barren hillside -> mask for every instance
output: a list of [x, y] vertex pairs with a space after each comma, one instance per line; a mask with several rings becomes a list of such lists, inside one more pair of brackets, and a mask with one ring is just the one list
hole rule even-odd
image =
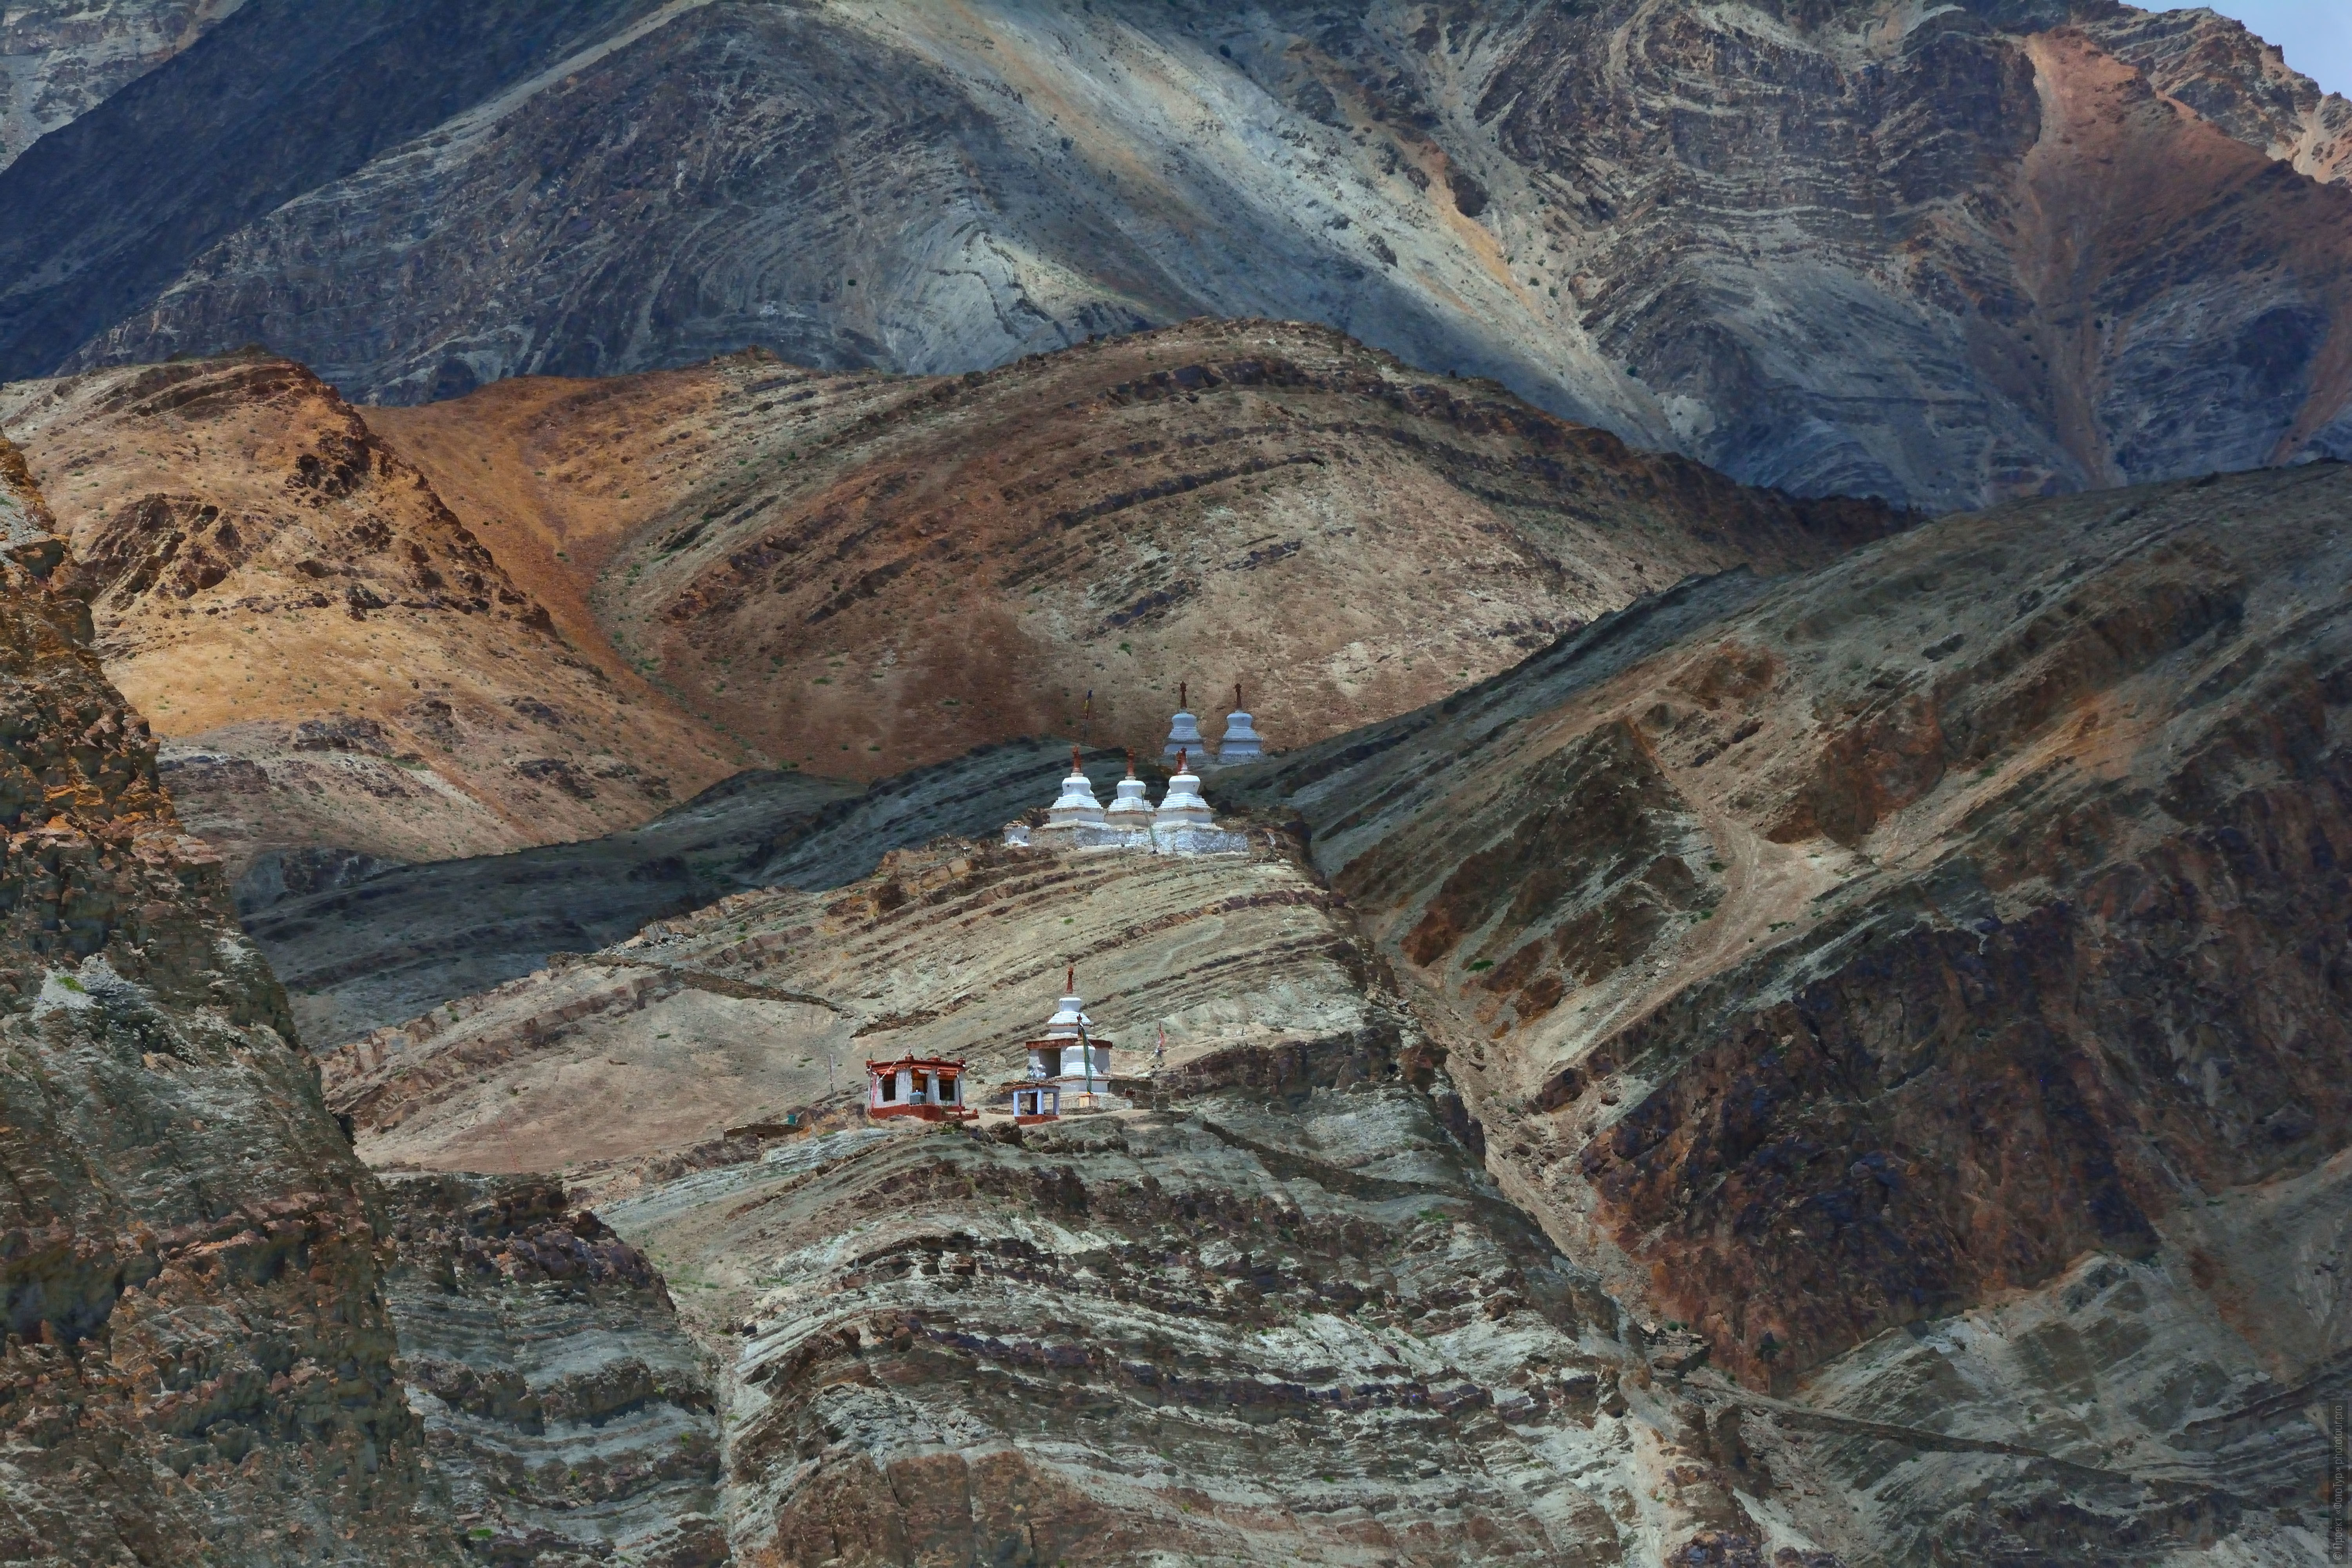
[[301, 366], [254, 354], [0, 388], [0, 423], [19, 438], [71, 544], [70, 582], [90, 603], [107, 668], [167, 742], [166, 768], [194, 826], [222, 847], [237, 870], [269, 850], [323, 845], [399, 861], [493, 852], [634, 826], [741, 765], [745, 752], [679, 713], [630, 672], [583, 618], [560, 624], [447, 508], [424, 477], [373, 435], [353, 409]]
[[619, 647], [697, 712], [784, 762], [859, 778], [890, 774], [1014, 735], [1054, 732], [1156, 752], [1183, 680], [1215, 733], [1238, 681], [1277, 746], [1297, 745], [1419, 704], [1504, 667], [1557, 634], [1684, 575], [1745, 562], [1771, 574], [1812, 564], [1909, 521], [1868, 502], [1797, 500], [1738, 486], [1684, 458], [1634, 452], [1606, 433], [1564, 424], [1490, 385], [1420, 374], [1324, 329], [1276, 322], [1201, 322], [1101, 342], [957, 378], [824, 376], [744, 355], [697, 369], [598, 383], [501, 384], [445, 405], [369, 413], [388, 441], [416, 460], [503, 560], [564, 555]]
[[[251, 0], [126, 87], [92, 41], [86, 106], [1, 173], [0, 376], [270, 344], [362, 401], [427, 402], [515, 374], [605, 375], [685, 364], [755, 345], [815, 367], [953, 374], [1196, 315], [1315, 320], [1431, 369], [1491, 377], [1551, 411], [1800, 493], [1869, 493], [1930, 510], [2347, 451], [2352, 197], [2341, 183], [2351, 105], [2320, 92], [2237, 23], [2090, 0], [1632, 0], [1184, 5], [1159, 0], [828, 0], [790, 6], [692, 0], [392, 0], [351, 16], [292, 0]], [[0, 65], [70, 70], [76, 47], [0, 39]], [[204, 9], [134, 0], [160, 29]]]

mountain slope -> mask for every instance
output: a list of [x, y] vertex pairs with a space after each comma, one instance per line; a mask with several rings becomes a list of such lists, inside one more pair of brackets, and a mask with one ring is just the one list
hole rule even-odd
[[[49, 136], [0, 175], [0, 206], [36, 216], [0, 238], [0, 375], [268, 342], [366, 400], [422, 401], [518, 373], [609, 375], [761, 345], [806, 365], [950, 373], [1198, 313], [1319, 320], [1419, 364], [1491, 376], [1554, 412], [1696, 456], [1743, 480], [1943, 509], [2009, 495], [2191, 474], [2345, 449], [2352, 197], [2341, 185], [2347, 106], [2324, 96], [2233, 23], [2084, 0], [1822, 4], [1379, 4], [1343, 14], [1299, 2], [1210, 12], [1140, 0], [773, 7], [723, 0], [455, 7], [441, 0], [377, 0], [359, 26], [281, 0], [254, 0], [187, 50]], [[281, 134], [329, 103], [332, 135]]]
[[54, 580], [61, 552], [14, 447], [0, 440], [0, 687], [9, 718], [0, 758], [6, 915], [0, 921], [0, 1299], [7, 1316], [0, 1359], [0, 1558], [33, 1565], [163, 1562], [458, 1563], [465, 1556], [439, 1518], [417, 1423], [402, 1396], [382, 1291], [379, 1194], [327, 1111], [268, 969], [235, 927], [218, 858], [182, 832], [155, 774], [153, 743], [87, 647], [87, 610]]
[[[387, 868], [335, 855], [261, 866], [240, 884], [238, 902], [245, 927], [287, 986], [293, 1016], [312, 1049], [326, 1050], [378, 1027], [402, 1024], [457, 999], [543, 969], [565, 953], [594, 950], [628, 937], [651, 921], [699, 909], [725, 896], [778, 885], [834, 888], [868, 876], [887, 853], [949, 836], [992, 837], [1003, 825], [1049, 803], [1068, 763], [1066, 743], [1011, 742], [857, 790], [841, 782], [770, 769], [743, 772], [637, 829], [502, 855]], [[1105, 798], [1125, 769], [1119, 754], [1097, 750], [1085, 764]], [[1157, 788], [1165, 773], [1142, 763]]]
[[[2174, 1530], [2172, 1485], [2214, 1489], [2199, 1509], [2247, 1510], [2314, 1463], [2321, 1434], [2264, 1415], [2336, 1396], [2347, 1375], [2340, 1217], [2352, 1117], [2343, 1089], [2347, 755], [2346, 468], [2334, 465], [2004, 509], [1940, 521], [1779, 587], [1719, 578], [1643, 605], [1444, 705], [1213, 782], [1223, 798], [1300, 813], [1322, 866], [1418, 997], [1507, 1189], [1619, 1289], [1694, 1325], [1726, 1373], [1822, 1413], [1805, 1462], [1851, 1491], [1857, 1541], [1904, 1539], [1958, 1561]], [[1837, 1420], [1917, 1426], [1997, 1450], [1842, 1441]], [[2085, 1348], [2063, 1373], [2033, 1350], [2062, 1339]], [[2103, 1472], [2077, 1486], [2035, 1468], [2045, 1461]]]
[[70, 122], [130, 82], [194, 43], [210, 27], [240, 7], [242, 0], [39, 0], [11, 6], [0, 23], [0, 168], [4, 168], [41, 135]]
[[1427, 378], [1325, 329], [1268, 322], [1191, 322], [953, 378], [829, 377], [740, 356], [692, 371], [547, 389], [528, 381], [428, 408], [372, 414], [389, 439], [461, 494], [474, 486], [530, 500], [480, 510], [491, 546], [507, 558], [501, 528], [566, 542], [573, 573], [597, 572], [593, 605], [620, 648], [694, 710], [783, 762], [870, 779], [1022, 734], [1077, 734], [1155, 754], [1184, 680], [1215, 735], [1237, 680], [1277, 745], [1297, 744], [1424, 701], [1513, 660], [1522, 649], [1679, 576], [1743, 562], [1773, 573], [1816, 563], [1906, 521], [1866, 502], [1806, 501], [1741, 489], [1685, 459], [1632, 452], [1605, 433], [1564, 425], [1486, 384]]
[[269, 851], [323, 844], [398, 861], [488, 852], [633, 826], [741, 764], [742, 751], [678, 714], [629, 671], [584, 616], [557, 622], [332, 390], [290, 362], [247, 355], [0, 388], [0, 419], [20, 437], [72, 544], [71, 584], [90, 601], [108, 670], [170, 742], [165, 767], [195, 826], [240, 869]]
[[[1284, 849], [1196, 858], [951, 844], [894, 855], [877, 875], [840, 890], [754, 892], [331, 1054], [327, 1077], [373, 1159], [429, 1170], [577, 1163], [572, 1178], [673, 1280], [683, 1321], [722, 1367], [731, 1535], [741, 1561], [1511, 1563], [1655, 1561], [1712, 1532], [1760, 1542], [1696, 1391], [1648, 1364], [1643, 1335], [1491, 1187], [1444, 1122], [1449, 1098], [1333, 903]], [[1164, 1024], [1169, 1060], [1145, 1110], [982, 1136], [839, 1125], [863, 1057], [952, 1050], [994, 1083], [1011, 1071], [1072, 958], [1123, 1075], [1140, 1066]], [[787, 1132], [784, 1114], [816, 1108], [823, 1131]]]

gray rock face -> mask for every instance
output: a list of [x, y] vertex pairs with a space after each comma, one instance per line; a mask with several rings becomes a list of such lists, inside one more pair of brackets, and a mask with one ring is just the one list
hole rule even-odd
[[729, 781], [644, 826], [601, 838], [502, 855], [407, 866], [385, 866], [348, 852], [315, 851], [267, 857], [238, 884], [243, 922], [286, 983], [296, 1017], [312, 1048], [321, 1048], [543, 967], [551, 952], [590, 951], [633, 933], [648, 921], [696, 908], [748, 885], [745, 876], [778, 841], [796, 842], [821, 809], [854, 794], [848, 786], [790, 773], [751, 773]]
[[[0, 176], [0, 205], [39, 216], [0, 246], [0, 376], [266, 341], [367, 398], [416, 402], [519, 373], [600, 374], [683, 363], [753, 343], [809, 365], [962, 371], [1107, 331], [1202, 313], [1325, 321], [1422, 366], [1488, 374], [1557, 412], [1800, 492], [1863, 491], [1924, 507], [2259, 464], [2335, 448], [2351, 374], [2319, 352], [2347, 310], [2352, 197], [2336, 185], [2347, 113], [2230, 24], [2171, 23], [2105, 4], [1827, 5], [1373, 5], [1345, 18], [1294, 4], [1230, 14], [1128, 0], [775, 7], [704, 2], [446, 8], [444, 0], [387, 0], [373, 30], [278, 0], [255, 0], [195, 50], [116, 95]], [[332, 135], [284, 133], [331, 100]]]
[[400, 1339], [407, 1399], [422, 1418], [426, 1446], [458, 1531], [477, 1556], [505, 1563], [613, 1561], [693, 1568], [727, 1560], [725, 1531], [717, 1516], [719, 1437], [711, 1377], [699, 1352], [680, 1330], [666, 1287], [644, 1257], [584, 1212], [573, 1212], [561, 1183], [531, 1178], [440, 1176], [395, 1180], [388, 1190], [398, 1260], [385, 1279], [386, 1305]]
[[238, 9], [245, 0], [37, 0], [0, 13], [0, 169], [16, 160], [34, 141], [86, 112], [125, 85], [195, 42], [212, 26]]

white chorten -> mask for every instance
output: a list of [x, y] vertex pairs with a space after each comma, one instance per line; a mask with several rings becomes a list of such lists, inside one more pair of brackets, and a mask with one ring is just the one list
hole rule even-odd
[[1100, 826], [1106, 822], [1105, 812], [1080, 764], [1080, 751], [1074, 746], [1071, 754], [1071, 773], [1062, 781], [1060, 796], [1048, 810], [1046, 826], [1053, 827]]
[[1187, 827], [1209, 828], [1214, 824], [1211, 808], [1199, 794], [1200, 780], [1187, 766], [1185, 754], [1180, 751], [1177, 759], [1177, 771], [1171, 780], [1165, 795], [1154, 813], [1153, 823], [1155, 829]]
[[1180, 682], [1180, 710], [1171, 716], [1171, 731], [1163, 747], [1163, 758], [1174, 759], [1181, 752], [1198, 757], [1205, 754], [1205, 744], [1200, 731], [1196, 716], [1186, 710], [1188, 684]]
[[[1066, 979], [1066, 989], [1042, 1036], [1028, 1042], [1029, 1077], [1033, 1079], [1089, 1076], [1106, 1081], [1109, 1076], [1111, 1042], [1096, 1034], [1094, 1022], [1083, 1010], [1082, 999], [1075, 989], [1074, 965]], [[1093, 1061], [1087, 1060], [1090, 1048]]]
[[1242, 708], [1242, 688], [1236, 683], [1234, 710], [1227, 714], [1226, 725], [1218, 752], [1220, 765], [1228, 765], [1257, 760], [1263, 756], [1262, 741], [1253, 727], [1253, 716]]
[[1116, 797], [1107, 810], [1106, 818], [1109, 826], [1145, 830], [1150, 827], [1153, 818], [1152, 807], [1146, 796], [1147, 785], [1135, 774], [1134, 755], [1131, 750], [1128, 753], [1127, 775], [1116, 785]]

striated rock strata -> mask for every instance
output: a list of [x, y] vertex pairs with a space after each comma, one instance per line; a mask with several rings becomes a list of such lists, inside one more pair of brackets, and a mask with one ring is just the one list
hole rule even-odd
[[1216, 782], [1228, 797], [1298, 812], [1335, 886], [1412, 987], [1507, 1191], [1628, 1297], [1690, 1324], [1748, 1410], [1775, 1412], [1805, 1473], [1850, 1512], [1825, 1545], [1905, 1561], [2014, 1560], [2112, 1542], [2101, 1562], [2158, 1562], [2221, 1542], [2242, 1562], [2310, 1552], [2325, 1406], [2346, 1384], [2340, 1209], [2352, 1121], [2343, 1092], [2347, 817], [2344, 509], [2352, 478], [2333, 464], [1947, 518], [1778, 588], [1733, 576], [1691, 584], [1569, 639], [1507, 677], [1369, 732]]
[[727, 1561], [726, 1534], [718, 1515], [719, 1433], [710, 1377], [695, 1345], [679, 1331], [667, 1289], [646, 1259], [584, 1211], [573, 1211], [560, 1183], [452, 1176], [397, 1180], [387, 1190], [398, 1260], [386, 1275], [386, 1304], [400, 1341], [408, 1399], [421, 1411], [427, 1446], [455, 1526], [476, 1558], [506, 1564], [614, 1561], [656, 1568], [703, 1568]]
[[773, 5], [611, 0], [562, 6], [394, 0], [356, 22], [289, 0], [251, 0], [190, 49], [52, 134], [0, 174], [0, 208], [26, 216], [0, 242], [0, 375], [271, 343], [367, 401], [425, 402], [514, 374], [601, 375], [685, 363], [755, 344], [807, 365], [955, 374], [1113, 332], [1207, 315], [1320, 321], [1431, 369], [1491, 376], [1548, 409], [1703, 459], [1745, 481], [1945, 509], [2023, 493], [2170, 478], [2347, 449], [2346, 101], [2321, 93], [2241, 26], [2200, 11], [2157, 16], [2107, 0], [1468, 3], [1190, 8], [1150, 0]]
[[71, 586], [90, 601], [106, 668], [169, 741], [163, 766], [192, 826], [224, 851], [236, 872], [271, 852], [326, 846], [401, 861], [491, 852], [632, 826], [742, 764], [742, 750], [680, 714], [621, 662], [593, 623], [554, 616], [447, 508], [424, 477], [373, 435], [356, 411], [300, 365], [254, 353], [0, 388], [0, 416], [19, 437], [72, 545]]
[[1277, 746], [1302, 743], [1416, 705], [1497, 669], [1561, 631], [1683, 575], [1745, 562], [1772, 574], [1811, 564], [1911, 520], [1866, 502], [1801, 500], [1738, 487], [1684, 458], [1633, 452], [1605, 432], [1564, 424], [1488, 384], [1427, 377], [1328, 330], [1284, 323], [1199, 321], [953, 378], [824, 376], [744, 355], [688, 372], [579, 384], [509, 384], [445, 405], [369, 416], [457, 493], [520, 498], [502, 527], [564, 546], [613, 641], [704, 715], [784, 762], [856, 778], [884, 777], [1018, 735], [1062, 733], [1157, 753], [1182, 680], [1206, 703], [1240, 680]]
[[321, 1103], [315, 1067], [297, 1043], [281, 993], [232, 918], [219, 858], [182, 832], [158, 780], [147, 726], [106, 680], [88, 644], [89, 607], [61, 586], [62, 542], [37, 531], [47, 512], [16, 449], [1, 440], [0, 682], [9, 717], [0, 756], [0, 879], [8, 893], [0, 924], [0, 1559], [45, 1565], [194, 1561], [456, 1563], [460, 1553], [428, 1508], [420, 1433], [394, 1375], [394, 1333], [382, 1306], [377, 1190]]
[[[1763, 1450], [1737, 1445], [1674, 1328], [1630, 1321], [1479, 1173], [1462, 1105], [1338, 907], [1276, 839], [1252, 853], [1192, 859], [950, 845], [895, 854], [875, 876], [829, 894], [750, 893], [329, 1058], [330, 1091], [374, 1161], [430, 1169], [542, 1167], [573, 1158], [576, 1187], [666, 1274], [686, 1326], [719, 1361], [731, 1543], [738, 1563], [1643, 1563], [1687, 1547], [1811, 1551], [1804, 1499], [1759, 1504]], [[968, 1055], [982, 1089], [1012, 1073], [1074, 959], [1123, 1097], [1150, 1107], [1020, 1131], [993, 1115], [978, 1131], [875, 1129], [847, 1111], [864, 1056]]]

